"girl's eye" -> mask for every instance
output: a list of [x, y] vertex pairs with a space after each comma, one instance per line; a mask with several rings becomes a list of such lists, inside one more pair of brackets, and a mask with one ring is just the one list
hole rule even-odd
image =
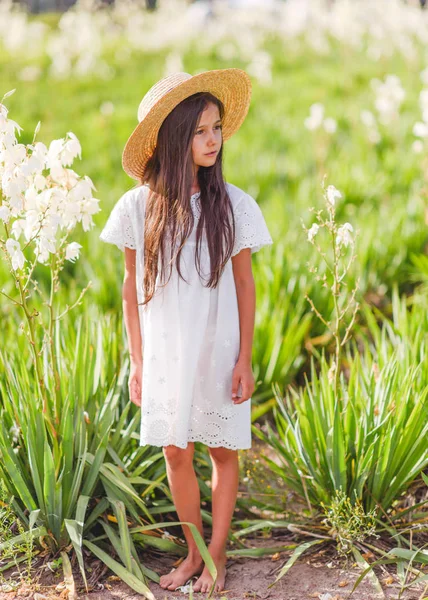
[[[203, 133], [203, 130], [200, 130], [196, 132], [196, 136], [197, 135], [201, 133]], [[216, 126], [217, 129], [222, 129], [222, 125], [217, 125], [219, 126]]]

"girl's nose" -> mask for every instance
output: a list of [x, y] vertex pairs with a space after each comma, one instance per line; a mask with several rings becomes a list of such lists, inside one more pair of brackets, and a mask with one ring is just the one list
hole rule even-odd
[[212, 131], [209, 137], [209, 139], [208, 143], [211, 145], [215, 144], [216, 142], [216, 133], [213, 131]]

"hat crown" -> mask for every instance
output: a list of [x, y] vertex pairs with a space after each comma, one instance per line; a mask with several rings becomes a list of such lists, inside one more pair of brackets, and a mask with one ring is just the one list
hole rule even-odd
[[192, 75], [184, 72], [179, 72], [168, 75], [154, 84], [145, 95], [140, 103], [138, 110], [138, 121], [141, 122], [146, 117], [148, 113], [159, 100], [170, 91], [188, 79], [192, 78]]
[[126, 143], [122, 156], [122, 164], [125, 172], [138, 181], [145, 181], [146, 167], [156, 148], [158, 135], [163, 122], [179, 103], [197, 93], [209, 93], [220, 100], [224, 107], [224, 113], [222, 121], [222, 138], [225, 142], [239, 129], [248, 111], [251, 95], [251, 80], [247, 73], [241, 69], [230, 68], [199, 72], [194, 75], [183, 72], [174, 73], [167, 76], [156, 83], [150, 88], [141, 101], [138, 110], [138, 124]]

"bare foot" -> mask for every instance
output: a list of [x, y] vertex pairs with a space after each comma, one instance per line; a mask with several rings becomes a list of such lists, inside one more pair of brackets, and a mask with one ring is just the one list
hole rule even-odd
[[[217, 569], [217, 577], [214, 592], [220, 592], [224, 589], [226, 574], [226, 556], [224, 555], [219, 557], [212, 556]], [[213, 583], [213, 580], [206, 565], [201, 575], [198, 579], [193, 586], [193, 591], [197, 592], [201, 592], [205, 593], [209, 591]]]
[[167, 574], [160, 577], [159, 585], [164, 589], [174, 590], [178, 587], [184, 585], [193, 575], [201, 573], [203, 562], [201, 557], [192, 557], [188, 555], [180, 565], [174, 570]]

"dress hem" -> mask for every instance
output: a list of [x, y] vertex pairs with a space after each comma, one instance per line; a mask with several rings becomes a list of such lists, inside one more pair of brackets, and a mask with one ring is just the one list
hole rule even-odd
[[228, 444], [223, 441], [219, 442], [209, 442], [208, 443], [206, 439], [202, 439], [196, 436], [188, 439], [186, 445], [178, 443], [176, 440], [169, 440], [165, 442], [155, 441], [150, 441], [147, 439], [142, 442], [140, 438], [140, 446], [144, 446], [149, 445], [159, 447], [170, 445], [176, 446], [182, 449], [186, 449], [189, 442], [199, 442], [207, 446], [212, 448], [223, 447], [232, 450], [246, 450], [252, 448], [252, 444], [250, 441], [250, 445], [236, 445]]

